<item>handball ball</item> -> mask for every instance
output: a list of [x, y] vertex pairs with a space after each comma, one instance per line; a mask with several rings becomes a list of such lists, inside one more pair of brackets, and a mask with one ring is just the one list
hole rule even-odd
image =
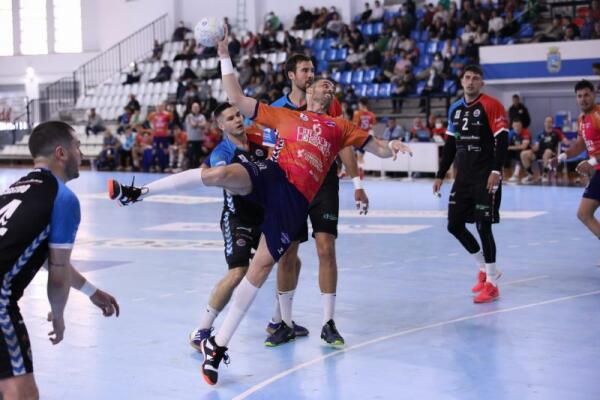
[[214, 47], [217, 45], [217, 41], [222, 40], [224, 36], [224, 28], [223, 23], [221, 20], [214, 17], [207, 17], [200, 20], [195, 27], [194, 33], [197, 42], [206, 47]]

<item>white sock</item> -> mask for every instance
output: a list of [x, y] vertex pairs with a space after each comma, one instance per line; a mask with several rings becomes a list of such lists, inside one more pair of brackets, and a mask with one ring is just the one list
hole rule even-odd
[[212, 326], [214, 321], [217, 317], [219, 315], [219, 311], [213, 308], [209, 305], [207, 305], [206, 309], [201, 318], [201, 323], [200, 321], [199, 329], [210, 329]]
[[218, 346], [227, 346], [239, 324], [240, 323], [257, 294], [259, 288], [254, 286], [245, 276], [234, 292], [229, 309], [221, 326], [215, 336], [215, 341]]
[[512, 177], [513, 176], [517, 178], [519, 177], [521, 169], [521, 165], [520, 164], [516, 164]]
[[202, 168], [195, 168], [197, 169], [192, 169], [168, 176], [152, 182], [144, 186], [148, 190], [139, 197], [144, 198], [149, 196], [173, 192], [193, 189], [204, 185], [201, 176]]
[[293, 327], [292, 320], [292, 310], [293, 298], [295, 290], [284, 292], [278, 292], [278, 296], [280, 307], [282, 320], [290, 327]]
[[485, 261], [484, 256], [482, 251], [480, 250], [479, 252], [471, 254], [474, 259], [476, 263], [476, 265], [479, 269], [480, 271], [485, 272]]
[[323, 309], [323, 325], [325, 325], [328, 321], [333, 319], [334, 317], [336, 297], [336, 293], [321, 293], [321, 297]]
[[282, 322], [282, 319], [280, 306], [278, 293], [276, 291], [275, 296], [275, 301], [272, 319], [271, 319], [273, 323], [278, 323]]
[[486, 278], [486, 282], [489, 282], [496, 286], [496, 276], [497, 272], [495, 263], [486, 263], [485, 266], [486, 273], [487, 277]]

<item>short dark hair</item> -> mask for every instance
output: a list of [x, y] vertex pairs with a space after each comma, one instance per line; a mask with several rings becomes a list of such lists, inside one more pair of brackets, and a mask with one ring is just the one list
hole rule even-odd
[[467, 72], [471, 72], [481, 76], [483, 79], [483, 72], [480, 66], [474, 64], [470, 64], [466, 66], [465, 65], [462, 75], [465, 76], [463, 75]]
[[586, 88], [592, 91], [592, 93], [595, 89], [594, 90], [594, 86], [590, 81], [583, 79], [576, 83], [576, 84], [574, 89], [575, 93], [580, 90], [586, 89]]
[[233, 107], [229, 102], [224, 102], [216, 106], [213, 112], [213, 116], [216, 120], [226, 109]]
[[515, 122], [523, 124], [523, 122], [521, 118], [519, 117], [515, 117], [512, 121], [512, 123], [516, 123]]
[[359, 99], [359, 103], [364, 106], [367, 106], [368, 104], [368, 98], [366, 97], [362, 97]]
[[52, 154], [58, 146], [69, 147], [72, 141], [74, 129], [67, 123], [60, 121], [49, 121], [38, 124], [33, 130], [28, 143], [29, 150], [33, 158], [40, 156], [48, 156]]
[[512, 98], [515, 99], [513, 98], [520, 99], [520, 96], [517, 94], [513, 94]]
[[297, 53], [290, 56], [287, 60], [285, 64], [285, 68], [284, 70], [286, 79], [288, 79], [289, 73], [290, 72], [296, 72], [297, 64], [301, 62], [312, 62], [312, 59], [306, 55]]

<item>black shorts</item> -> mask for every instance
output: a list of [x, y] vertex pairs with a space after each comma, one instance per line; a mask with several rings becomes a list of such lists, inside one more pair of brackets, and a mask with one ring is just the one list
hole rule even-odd
[[501, 183], [496, 193], [490, 194], [487, 189], [487, 179], [473, 182], [455, 182], [451, 190], [449, 199], [448, 218], [449, 222], [466, 223], [485, 222], [498, 223], [500, 219], [499, 210], [501, 202], [502, 187]]
[[243, 222], [236, 214], [226, 211], [222, 213], [221, 224], [221, 229], [225, 244], [225, 258], [228, 265], [229, 269], [237, 267], [248, 267], [253, 254], [252, 250], [257, 249], [261, 234], [260, 225], [254, 225]]
[[588, 198], [600, 202], [600, 170], [596, 170], [594, 174], [590, 179], [588, 184], [585, 189], [583, 195], [584, 198]]
[[18, 307], [10, 304], [7, 308], [0, 308], [0, 379], [8, 378], [22, 375], [33, 372], [33, 367], [30, 343], [28, 333]]
[[[327, 177], [309, 206], [308, 215], [312, 225], [313, 232], [312, 237], [317, 232], [328, 233], [337, 238], [338, 232], [339, 200], [339, 180], [336, 173], [335, 177]], [[308, 239], [308, 225], [306, 220], [296, 240], [305, 243]]]

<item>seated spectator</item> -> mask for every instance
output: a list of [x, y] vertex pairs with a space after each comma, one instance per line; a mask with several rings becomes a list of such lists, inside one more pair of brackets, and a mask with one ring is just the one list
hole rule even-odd
[[173, 33], [171, 41], [176, 42], [180, 42], [184, 40], [186, 36], [187, 33], [192, 33], [191, 29], [190, 29], [185, 26], [183, 21], [180, 21], [178, 25], [178, 26]]
[[158, 40], [154, 40], [154, 43], [152, 53], [152, 59], [156, 61], [159, 61], [162, 55], [163, 47], [163, 46]]
[[473, 40], [473, 43], [479, 46], [488, 44], [489, 35], [484, 29], [483, 25], [478, 25], [475, 32], [475, 36]]
[[504, 25], [500, 31], [500, 37], [512, 37], [519, 33], [520, 29], [520, 25], [518, 21], [514, 19], [512, 12], [506, 12], [505, 20]]
[[97, 170], [108, 170], [112, 171], [116, 168], [117, 158], [117, 151], [119, 146], [119, 142], [117, 138], [113, 135], [111, 131], [107, 129], [104, 131], [103, 146], [96, 163]]
[[101, 116], [97, 114], [95, 108], [91, 108], [89, 111], [86, 126], [86, 134], [89, 138], [90, 133], [95, 135], [106, 130], [104, 122]]
[[133, 111], [126, 106], [123, 110], [124, 112], [118, 116], [117, 120], [118, 126], [117, 130], [117, 134], [122, 134], [126, 130], [129, 125], [130, 119], [132, 112]]
[[192, 68], [190, 59], [186, 61], [186, 66], [183, 72], [179, 78], [178, 81], [180, 82], [190, 80], [196, 80], [199, 78], [198, 77]]
[[125, 133], [120, 140], [121, 144], [118, 151], [119, 161], [119, 165], [118, 170], [121, 171], [125, 170], [130, 171], [135, 169], [136, 171], [139, 166], [138, 162], [139, 160], [138, 158], [134, 158], [133, 153], [134, 147], [136, 142], [137, 132], [135, 128], [128, 128]]
[[154, 169], [154, 155], [153, 140], [151, 135], [148, 130], [144, 130], [141, 135], [138, 134], [136, 138], [136, 144], [133, 149], [132, 156], [134, 160], [138, 159], [138, 165], [140, 165], [143, 172], [150, 172], [151, 169]]
[[365, 23], [368, 22], [371, 17], [373, 11], [372, 11], [368, 2], [366, 2], [365, 5], [365, 10], [361, 13], [360, 17], [360, 21], [361, 23]]
[[488, 23], [488, 32], [490, 36], [495, 37], [499, 36], [501, 31], [504, 26], [504, 19], [501, 17], [496, 9], [493, 9], [492, 12], [491, 17]]
[[242, 40], [242, 45], [243, 53], [248, 55], [252, 55], [256, 52], [257, 40], [256, 36], [252, 33], [254, 32], [248, 31], [247, 35], [243, 41]]
[[180, 172], [184, 167], [185, 156], [187, 148], [187, 144], [188, 138], [186, 132], [181, 129], [182, 128], [176, 127], [173, 139], [175, 141], [169, 147], [169, 167], [168, 172]]
[[131, 111], [132, 114], [133, 112], [134, 111], [140, 111], [141, 107], [139, 102], [134, 94], [130, 93], [128, 96], [128, 102], [125, 107], [129, 108]]
[[371, 15], [369, 19], [369, 21], [373, 23], [378, 22], [382, 22], [384, 17], [384, 8], [379, 0], [375, 0]]
[[420, 117], [416, 117], [413, 121], [413, 126], [411, 129], [411, 142], [431, 142], [431, 132], [428, 127], [424, 124], [422, 119]]
[[278, 16], [272, 11], [271, 11], [265, 16], [264, 31], [268, 31], [275, 32], [283, 29], [283, 26]]
[[559, 129], [553, 127], [553, 118], [549, 116], [544, 119], [544, 128], [537, 138], [537, 142], [529, 149], [522, 151], [520, 156], [523, 167], [528, 173], [527, 177], [523, 179], [522, 183], [530, 183], [534, 182], [533, 172], [531, 167], [533, 162], [537, 160], [541, 160], [543, 169], [542, 178], [542, 182], [549, 182], [548, 172], [550, 168], [550, 159], [557, 155], [559, 142], [562, 142], [568, 145], [569, 142]]
[[463, 43], [467, 43], [475, 38], [476, 34], [473, 29], [472, 25], [469, 22], [464, 28], [464, 30], [460, 38], [462, 38], [461, 39]]
[[139, 109], [136, 110], [134, 109], [130, 117], [130, 120], [129, 125], [130, 125], [135, 128], [142, 126], [144, 122], [144, 118], [141, 114], [141, 113]]
[[594, 30], [594, 22], [595, 22], [591, 15], [591, 13], [588, 13], [588, 15], [586, 15], [585, 19], [580, 31], [581, 33], [581, 39], [592, 39], [592, 37]]
[[381, 52], [376, 48], [375, 48], [374, 44], [369, 44], [368, 50], [365, 56], [365, 60], [364, 61], [366, 66], [369, 67], [379, 67], [382, 63], [383, 60]]
[[417, 81], [411, 66], [406, 66], [405, 73], [401, 80], [395, 82], [396, 84], [396, 89], [392, 99], [394, 113], [400, 113], [402, 109], [403, 102], [402, 98], [415, 92]]
[[429, 76], [425, 85], [421, 93], [421, 98], [419, 106], [421, 107], [421, 111], [425, 112], [426, 105], [427, 103], [426, 98], [430, 96], [434, 93], [442, 93], [443, 89], [444, 80], [442, 76], [437, 70], [437, 69], [433, 67], [429, 69]]
[[568, 26], [565, 30], [564, 32], [563, 41], [572, 41], [579, 40], [579, 36], [576, 33], [572, 26]]
[[390, 117], [387, 121], [387, 125], [384, 131], [383, 136], [383, 140], [403, 140], [405, 132], [402, 126], [397, 124], [396, 118]]
[[334, 13], [331, 20], [327, 23], [326, 28], [326, 32], [327, 36], [338, 37], [339, 37], [342, 30], [344, 26], [344, 22], [340, 19], [340, 17], [338, 13]]
[[193, 38], [183, 40], [185, 41], [181, 52], [174, 57], [173, 61], [184, 60], [191, 60], [196, 58], [196, 46], [197, 48], [196, 40]]
[[303, 30], [310, 29], [313, 22], [313, 14], [302, 6], [299, 6], [299, 14], [295, 17], [294, 22], [292, 29], [295, 30]]
[[126, 75], [126, 79], [123, 83], [123, 85], [133, 84], [135, 83], [139, 83], [142, 75], [142, 73], [138, 68], [138, 64], [134, 62], [130, 64], [130, 70]]
[[517, 119], [512, 122], [512, 128], [509, 134], [509, 142], [507, 160], [508, 165], [510, 168], [512, 163], [516, 164], [512, 175], [508, 180], [509, 183], [520, 183], [521, 159], [521, 152], [530, 148], [531, 136], [527, 128], [524, 127], [522, 121]]
[[594, 30], [591, 36], [591, 39], [600, 39], [600, 20], [598, 21], [596, 21], [594, 25]]
[[228, 44], [228, 48], [230, 55], [232, 59], [237, 59], [241, 53], [241, 49], [242, 45], [235, 34], [235, 33], [231, 32], [229, 35], [230, 39]]
[[438, 114], [430, 114], [430, 121], [428, 124], [430, 129], [432, 133], [432, 136], [435, 142], [444, 142], [446, 137], [447, 126], [445, 126], [442, 116]]
[[562, 39], [563, 33], [561, 23], [562, 25], [562, 20], [561, 16], [557, 15], [554, 18], [551, 24], [543, 31], [538, 33], [532, 38], [531, 42], [546, 42], [559, 41]]
[[579, 38], [581, 35], [580, 30], [578, 25], [574, 23], [571, 17], [569, 16], [564, 16], [562, 22], [563, 36], [567, 37], [567, 32], [571, 27], [572, 31], [571, 36]]
[[158, 72], [156, 76], [148, 82], [165, 82], [170, 80], [173, 72], [173, 70], [169, 64], [167, 60], [163, 61], [163, 66]]
[[445, 41], [441, 51], [441, 54], [443, 58], [446, 63], [450, 63], [453, 59], [456, 54], [456, 48], [453, 46], [452, 39], [447, 39]]
[[358, 28], [354, 27], [350, 32], [349, 36], [343, 41], [343, 45], [348, 47], [355, 52], [359, 51], [359, 48], [365, 44], [364, 38], [362, 34]]

